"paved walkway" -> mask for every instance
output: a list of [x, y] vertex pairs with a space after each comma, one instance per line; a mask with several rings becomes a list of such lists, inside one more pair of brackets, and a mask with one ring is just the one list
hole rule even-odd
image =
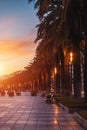
[[63, 110], [55, 104], [49, 104], [45, 103], [44, 98], [43, 98], [39, 96], [32, 97], [29, 92], [25, 93], [22, 93], [22, 96], [18, 96], [10, 97], [6, 96], [2, 97], [0, 95], [0, 130], [86, 130], [80, 126], [75, 120], [73, 117], [73, 115], [71, 115], [65, 111]]

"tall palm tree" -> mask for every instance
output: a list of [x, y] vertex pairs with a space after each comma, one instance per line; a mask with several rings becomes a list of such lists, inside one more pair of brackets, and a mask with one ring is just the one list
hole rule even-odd
[[[81, 76], [80, 67], [80, 45], [81, 35], [82, 37], [81, 32], [82, 32], [81, 23], [81, 10], [80, 12], [81, 5], [79, 0], [70, 0], [67, 8], [66, 12], [65, 16], [66, 14], [66, 28], [67, 34], [66, 32], [67, 38], [71, 40], [71, 43], [73, 47], [74, 57], [74, 62], [73, 60], [74, 66], [74, 96], [76, 97], [80, 97], [81, 95], [81, 78], [80, 74]], [[72, 18], [69, 17], [73, 16], [72, 17]]]
[[[39, 57], [39, 62], [37, 63], [41, 66], [39, 66], [39, 70], [40, 70], [42, 74], [43, 80], [44, 81], [43, 84], [47, 86], [46, 87], [44, 86], [46, 89], [47, 87], [49, 91], [50, 87], [50, 75], [51, 77], [50, 73], [51, 67], [50, 69], [51, 63], [49, 57], [49, 53], [47, 53], [47, 52], [46, 41], [44, 45], [43, 43], [38, 45], [37, 50], [36, 48], [37, 60]], [[46, 77], [47, 77], [47, 78], [46, 79]]]
[[[62, 4], [63, 0], [59, 1], [61, 0], [48, 1], [50, 0], [46, 1], [43, 1], [45, 2], [39, 1], [37, 0], [35, 4], [35, 7], [38, 8], [37, 16], [38, 16], [40, 20], [40, 24], [38, 25], [38, 29], [36, 41], [41, 40], [48, 41], [47, 44], [47, 46], [49, 46], [48, 44], [50, 43], [50, 49], [51, 51], [51, 47], [54, 51], [53, 47], [53, 45], [55, 49], [56, 47], [55, 59], [58, 67], [59, 62], [57, 54], [58, 56], [59, 54], [59, 50], [61, 55], [61, 57], [60, 55], [62, 66], [62, 82], [64, 82], [64, 60], [63, 56], [64, 57], [61, 44], [62, 44], [62, 40], [61, 40], [63, 36], [63, 31], [64, 33], [63, 28], [64, 28], [63, 25], [63, 10], [64, 12], [63, 2]], [[63, 84], [62, 87], [64, 87]]]
[[86, 103], [87, 101], [87, 78], [86, 80], [87, 74], [87, 6], [86, 8], [87, 4], [87, 1], [86, 0], [82, 0], [84, 1], [81, 1], [82, 13], [82, 31], [84, 32], [83, 39], [85, 42], [85, 49], [84, 47], [85, 53], [84, 51], [85, 57], [85, 59], [84, 62], [85, 60], [84, 65], [84, 85], [85, 99]]
[[[45, 1], [37, 0], [35, 4], [35, 7], [38, 8], [37, 16], [39, 17], [40, 21], [40, 25], [38, 27], [38, 31], [37, 40], [45, 39], [43, 38], [47, 36], [48, 42], [49, 40], [55, 44], [62, 44], [60, 43], [62, 42], [58, 42], [59, 38], [60, 35], [61, 39], [60, 41], [62, 41], [62, 37], [64, 31], [67, 35], [64, 37], [70, 40], [73, 47], [74, 55], [74, 79], [75, 92], [74, 90], [75, 97], [80, 97], [81, 93], [80, 82], [81, 81], [80, 79], [81, 77], [77, 75], [80, 75], [80, 41], [82, 37], [82, 24], [81, 13], [82, 15], [81, 6], [81, 2], [83, 1], [75, 0], [68, 0], [70, 1], [64, 0], [64, 3], [63, 2], [62, 0], [60, 1], [56, 0], [58, 1]], [[62, 4], [66, 4], [65, 5], [64, 11], [63, 12], [63, 7]], [[71, 20], [70, 17], [70, 16], [72, 16]], [[78, 58], [78, 62], [77, 60]], [[84, 1], [85, 3], [85, 0]], [[65, 14], [64, 12], [65, 11]], [[86, 22], [85, 23], [86, 25]], [[62, 58], [63, 60], [63, 57]]]

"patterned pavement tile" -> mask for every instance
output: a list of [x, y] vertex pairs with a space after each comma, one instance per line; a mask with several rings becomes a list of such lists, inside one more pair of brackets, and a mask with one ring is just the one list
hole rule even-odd
[[1, 97], [0, 98], [0, 130], [85, 130], [84, 128], [79, 125], [73, 117], [73, 115], [68, 113], [68, 112], [62, 109], [55, 104], [47, 104], [43, 98], [42, 97], [38, 95], [34, 97], [28, 92], [22, 92], [21, 96], [8, 97], [8, 95]]

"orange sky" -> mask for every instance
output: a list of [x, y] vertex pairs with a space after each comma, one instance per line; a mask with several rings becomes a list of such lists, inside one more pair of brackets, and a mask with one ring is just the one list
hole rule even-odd
[[10, 40], [6, 41], [8, 40], [0, 40], [0, 76], [3, 75], [11, 73], [15, 71], [17, 71], [24, 68], [24, 66], [28, 65], [28, 61], [29, 61], [34, 57], [35, 47], [36, 49], [36, 44], [33, 44], [32, 41], [24, 41], [16, 40], [18, 41], [14, 40], [15, 41]]
[[34, 42], [34, 41], [36, 37], [36, 29], [35, 27], [38, 23], [38, 19], [36, 16], [36, 11], [34, 10], [34, 6], [32, 2], [32, 4], [28, 4], [27, 0], [0, 0], [0, 76], [7, 75], [8, 75], [16, 71], [23, 70], [25, 66], [27, 66], [32, 59], [34, 58], [36, 46], [37, 46]]

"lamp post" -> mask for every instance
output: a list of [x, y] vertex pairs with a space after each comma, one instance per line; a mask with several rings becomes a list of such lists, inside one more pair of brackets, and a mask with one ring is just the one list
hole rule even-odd
[[60, 67], [60, 94], [62, 94], [62, 77], [61, 66], [61, 59], [59, 63]]
[[74, 53], [70, 52], [70, 58], [69, 67], [70, 79], [70, 87], [71, 95], [75, 94], [74, 93], [73, 80], [74, 76], [73, 78], [73, 71], [74, 73], [73, 68], [73, 54]]
[[70, 52], [70, 60], [71, 64], [73, 60], [73, 54], [74, 53]]
[[54, 71], [55, 81], [55, 92], [56, 94], [56, 89], [57, 85], [56, 84], [56, 79], [57, 69], [58, 68], [54, 67]]

